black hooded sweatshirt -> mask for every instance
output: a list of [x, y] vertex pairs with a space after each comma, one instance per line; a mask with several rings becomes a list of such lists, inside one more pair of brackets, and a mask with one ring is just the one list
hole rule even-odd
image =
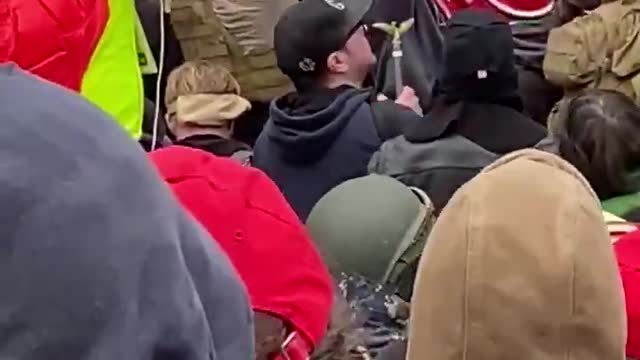
[[427, 115], [426, 121], [418, 123], [412, 129], [407, 131], [407, 140], [414, 142], [426, 142], [452, 135], [461, 135], [491, 152], [498, 154], [503, 154], [516, 150], [533, 146], [546, 136], [546, 129], [521, 113], [523, 108], [518, 92], [518, 77], [515, 65], [514, 44], [509, 26], [497, 15], [490, 11], [473, 9], [456, 12], [449, 21], [444, 32], [445, 42], [445, 69], [440, 82], [441, 95], [437, 98], [432, 109]]
[[5, 122], [0, 137], [0, 202], [4, 210], [0, 211], [0, 289], [0, 359], [43, 360], [142, 360], [234, 360], [254, 358], [252, 314], [244, 288], [227, 257], [204, 229], [183, 210], [137, 144], [110, 118], [76, 94], [5, 65], [0, 67], [0, 117]]
[[301, 94], [293, 93], [283, 97], [272, 103], [270, 110], [270, 117], [254, 148], [254, 166], [261, 169], [272, 178], [279, 187], [300, 218], [304, 221], [315, 204], [321, 197], [335, 186], [349, 179], [366, 175], [368, 162], [372, 154], [378, 149], [382, 142], [374, 122], [371, 107], [369, 103], [370, 91], [345, 87], [333, 89], [323, 89]]

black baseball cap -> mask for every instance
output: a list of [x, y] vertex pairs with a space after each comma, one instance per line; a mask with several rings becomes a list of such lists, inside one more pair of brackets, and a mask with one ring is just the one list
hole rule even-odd
[[330, 54], [343, 48], [355, 29], [359, 26], [372, 5], [372, 0], [302, 0], [286, 9], [276, 25], [274, 32], [274, 45], [278, 66], [283, 73], [291, 78], [294, 83], [301, 78], [313, 78], [325, 67], [327, 58]]

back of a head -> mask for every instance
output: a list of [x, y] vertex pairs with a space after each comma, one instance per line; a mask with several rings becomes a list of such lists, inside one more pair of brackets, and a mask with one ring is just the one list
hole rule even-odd
[[560, 155], [579, 169], [591, 184], [600, 198], [604, 199], [640, 190], [639, 184], [631, 184], [627, 174], [636, 169], [640, 161], [640, 139], [637, 135], [640, 131], [640, 109], [624, 94], [610, 90], [590, 90], [584, 91], [574, 98], [566, 100], [558, 105], [558, 111], [550, 117], [549, 124], [550, 130], [558, 145]]
[[[414, 255], [415, 264], [432, 223], [433, 206], [427, 196], [423, 192], [418, 193], [396, 180], [389, 177], [377, 175], [370, 175], [365, 177], [350, 180], [339, 185], [329, 192], [316, 204], [307, 220], [307, 226], [312, 237], [332, 272], [337, 275], [342, 273], [362, 275], [374, 283], [403, 282], [402, 278], [412, 286], [414, 273], [410, 269], [412, 264], [403, 263], [409, 253]], [[409, 266], [403, 269], [399, 265]], [[415, 248], [418, 243], [419, 249]]]
[[0, 135], [0, 184], [0, 200], [5, 207], [0, 224], [3, 244], [0, 248], [0, 285], [3, 290], [0, 306], [4, 315], [0, 327], [3, 337], [0, 358], [33, 360], [155, 358], [180, 357], [184, 359], [248, 359], [254, 353], [248, 301], [239, 278], [220, 249], [212, 247], [204, 230], [180, 208], [148, 162], [142, 149], [124, 133], [114, 121], [79, 96], [29, 75], [11, 66], [0, 66], [0, 117], [7, 121]]
[[501, 99], [513, 97], [518, 92], [518, 80], [515, 66], [514, 43], [509, 25], [499, 15], [487, 10], [468, 9], [456, 12], [449, 20], [443, 32], [445, 48], [444, 61], [444, 71], [440, 81], [443, 94], [455, 100], [465, 100], [486, 101], [494, 99]]
[[165, 95], [165, 102], [167, 110], [166, 118], [168, 125], [177, 138], [185, 136], [176, 128], [179, 124], [194, 127], [200, 132], [208, 128], [219, 128], [232, 129], [231, 123], [251, 108], [250, 102], [242, 96], [239, 83], [228, 70], [221, 66], [205, 60], [186, 62], [172, 71], [168, 77]]
[[206, 60], [198, 60], [185, 62], [171, 72], [168, 78], [165, 96], [165, 104], [167, 107], [180, 96], [198, 94], [231, 94], [240, 95], [240, 87], [237, 81], [231, 73], [225, 68]]
[[445, 208], [433, 229], [420, 264], [412, 306], [408, 360], [437, 359], [545, 359], [549, 360], [572, 359], [590, 360], [605, 359], [623, 360], [626, 335], [623, 293], [612, 248], [597, 200], [585, 179], [570, 165], [554, 155], [532, 150], [524, 150], [503, 157], [460, 189]]

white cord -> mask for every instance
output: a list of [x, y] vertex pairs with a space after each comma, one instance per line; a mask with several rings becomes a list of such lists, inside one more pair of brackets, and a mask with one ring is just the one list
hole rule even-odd
[[160, 46], [157, 77], [156, 86], [155, 103], [154, 114], [153, 129], [151, 151], [155, 150], [157, 145], [159, 128], [158, 130], [160, 112], [161, 90], [161, 81], [164, 68], [165, 48], [165, 7], [164, 0], [158, 0], [160, 5]]

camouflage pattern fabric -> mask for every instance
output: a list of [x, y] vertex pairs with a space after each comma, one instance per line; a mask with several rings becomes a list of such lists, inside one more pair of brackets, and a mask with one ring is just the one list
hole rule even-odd
[[285, 9], [298, 0], [277, 0], [273, 1], [257, 0], [235, 0], [231, 1], [213, 0], [171, 0], [171, 23], [186, 60], [208, 60], [231, 71], [240, 84], [242, 95], [252, 101], [268, 102], [293, 90], [291, 82], [278, 68], [273, 47], [273, 27]]
[[339, 288], [342, 294], [355, 314], [355, 321], [364, 331], [364, 346], [371, 357], [375, 358], [378, 353], [395, 342], [405, 341], [407, 337], [407, 326], [409, 314], [409, 304], [396, 295], [396, 289], [392, 286], [371, 283], [368, 279], [362, 276], [353, 274], [341, 274]]

